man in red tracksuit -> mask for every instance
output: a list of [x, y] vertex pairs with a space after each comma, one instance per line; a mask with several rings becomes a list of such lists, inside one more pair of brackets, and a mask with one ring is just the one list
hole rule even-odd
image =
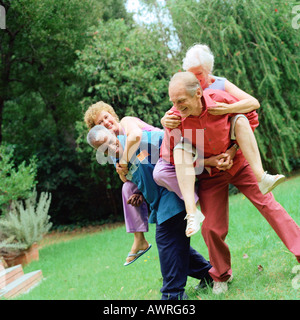
[[[296, 257], [300, 264], [300, 228], [281, 205], [275, 200], [272, 192], [264, 195], [260, 192], [255, 175], [240, 150], [235, 155], [232, 167], [224, 172], [212, 167], [209, 174], [206, 170], [197, 177], [199, 181], [199, 199], [202, 213], [206, 216], [202, 226], [202, 234], [209, 251], [209, 257], [212, 267], [209, 272], [213, 279], [216, 290], [221, 293], [227, 291], [227, 283], [232, 277], [230, 252], [225, 240], [228, 231], [229, 213], [228, 207], [229, 193], [229, 184], [235, 185], [254, 205], [265, 218], [286, 246]], [[224, 91], [216, 90], [202, 92], [200, 85], [195, 89], [195, 93], [191, 95], [191, 88], [198, 80], [191, 72], [181, 72], [174, 75], [170, 82], [169, 89], [170, 100], [182, 116], [181, 124], [176, 130], [180, 129], [183, 139], [186, 132], [191, 130], [195, 133], [197, 129], [204, 130], [204, 159], [226, 152], [232, 143], [230, 136], [230, 114], [215, 116], [208, 113], [207, 109], [216, 105], [214, 101], [230, 103], [232, 96]], [[178, 141], [170, 139], [170, 131], [166, 130], [161, 152], [163, 159], [172, 160], [173, 148]], [[202, 148], [196, 145], [196, 134], [193, 133], [191, 142], [194, 147]]]

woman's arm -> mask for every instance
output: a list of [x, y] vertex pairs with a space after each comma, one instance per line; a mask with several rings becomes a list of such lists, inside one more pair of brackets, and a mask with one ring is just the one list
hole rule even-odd
[[247, 113], [257, 109], [261, 106], [257, 99], [253, 97], [244, 91], [242, 90], [232, 83], [226, 79], [225, 84], [225, 91], [240, 100], [240, 101], [236, 102], [232, 104], [228, 104], [219, 102], [216, 102], [217, 107], [209, 109], [209, 113], [210, 113], [214, 115], [220, 115], [230, 113]]
[[141, 141], [142, 134], [142, 130], [140, 127], [137, 119], [132, 117], [124, 117], [120, 122], [121, 126], [124, 130], [127, 136], [124, 150], [121, 158], [119, 162], [119, 163], [123, 168], [123, 166], [127, 167], [127, 165], [131, 158], [135, 153], [138, 149]]

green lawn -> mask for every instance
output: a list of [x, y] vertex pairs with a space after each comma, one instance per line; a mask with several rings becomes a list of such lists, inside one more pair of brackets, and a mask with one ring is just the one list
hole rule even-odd
[[[105, 300], [109, 299], [114, 300], [155, 300], [160, 299], [160, 288], [162, 284], [157, 248], [155, 242], [155, 225], [150, 225], [150, 230], [146, 238], [153, 244], [153, 248], [132, 265], [124, 267], [123, 263], [132, 243], [132, 235], [126, 233], [124, 226], [113, 229], [109, 229], [65, 242], [61, 242], [43, 247], [40, 251], [40, 260], [32, 263], [24, 268], [25, 273], [41, 268], [44, 276], [42, 283], [27, 294], [23, 295], [17, 299], [44, 300], [58, 299]], [[211, 293], [211, 289], [195, 292], [193, 288], [197, 283], [196, 279], [188, 278], [187, 293], [191, 299], [252, 299], [256, 300], [271, 299], [300, 299], [300, 289], [293, 288], [292, 281], [298, 275], [292, 272], [293, 267], [298, 265], [296, 259], [286, 248], [265, 220], [248, 200], [243, 195], [239, 194], [230, 197], [230, 228], [227, 241], [231, 250], [234, 280], [226, 294], [217, 297]], [[275, 197], [286, 209], [298, 224], [300, 224], [300, 177], [296, 177], [279, 186], [274, 192]], [[207, 249], [199, 232], [192, 239], [192, 246], [208, 258]]]

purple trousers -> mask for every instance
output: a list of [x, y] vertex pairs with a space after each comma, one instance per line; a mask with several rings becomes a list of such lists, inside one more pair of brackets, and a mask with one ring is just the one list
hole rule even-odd
[[[163, 187], [172, 192], [175, 192], [178, 197], [183, 200], [183, 197], [179, 187], [175, 169], [175, 166], [167, 162], [161, 158], [160, 158], [155, 166], [153, 173], [153, 176], [154, 180], [158, 185]], [[197, 193], [195, 191], [195, 203], [197, 202], [199, 198]]]
[[[127, 204], [127, 201], [132, 194], [141, 193], [133, 182], [128, 181], [123, 184], [122, 193], [122, 197], [124, 214], [126, 229], [127, 233], [142, 232], [148, 232], [148, 210], [146, 202], [144, 200], [141, 206], [137, 207]], [[153, 173], [153, 177], [155, 182], [160, 186], [164, 187], [168, 190], [176, 193], [180, 199], [184, 200], [183, 199], [178, 183], [175, 170], [175, 166], [167, 162], [160, 158], [155, 166]], [[195, 191], [195, 202], [199, 201], [198, 200], [198, 196]]]
[[132, 194], [139, 194], [141, 193], [133, 182], [128, 181], [123, 184], [122, 191], [122, 197], [124, 214], [126, 229], [127, 233], [142, 232], [148, 232], [148, 208], [145, 200], [139, 207], [135, 207], [127, 203], [127, 201]]

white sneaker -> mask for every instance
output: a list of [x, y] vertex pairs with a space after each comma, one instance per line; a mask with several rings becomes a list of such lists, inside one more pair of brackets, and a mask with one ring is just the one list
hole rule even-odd
[[276, 175], [271, 175], [266, 173], [265, 171], [260, 182], [258, 182], [258, 185], [260, 190], [264, 195], [271, 191], [277, 186], [285, 180], [285, 176], [280, 174]]
[[214, 281], [213, 288], [212, 292], [217, 295], [222, 294], [228, 291], [228, 283], [231, 283], [233, 279], [233, 275], [231, 275], [229, 279], [226, 281], [222, 282], [218, 282]]
[[[200, 230], [200, 225], [203, 221], [206, 218], [198, 208], [194, 214], [187, 214], [185, 218], [186, 220], [187, 218], [186, 235], [188, 237], [190, 237], [196, 233]], [[188, 232], [189, 231], [191, 232]]]

